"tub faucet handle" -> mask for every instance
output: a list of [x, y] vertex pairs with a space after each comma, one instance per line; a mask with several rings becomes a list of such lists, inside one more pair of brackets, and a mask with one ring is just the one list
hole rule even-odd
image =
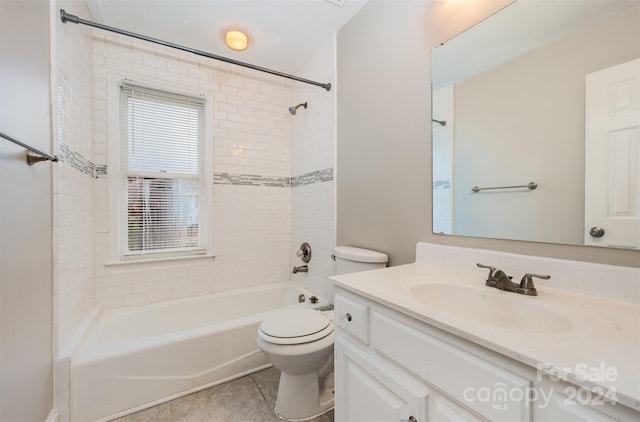
[[310, 261], [311, 257], [311, 249], [310, 245], [306, 242], [304, 242], [300, 247], [300, 249], [296, 252], [296, 256], [301, 259], [304, 263], [308, 263]]

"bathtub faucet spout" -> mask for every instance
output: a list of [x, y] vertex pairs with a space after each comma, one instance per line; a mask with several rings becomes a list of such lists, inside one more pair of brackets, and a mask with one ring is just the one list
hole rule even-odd
[[295, 274], [299, 272], [308, 272], [308, 267], [307, 265], [303, 265], [303, 266], [296, 267], [295, 265], [293, 268], [292, 273]]

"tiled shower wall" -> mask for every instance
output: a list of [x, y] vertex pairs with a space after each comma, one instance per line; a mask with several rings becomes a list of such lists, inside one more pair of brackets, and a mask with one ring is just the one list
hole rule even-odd
[[134, 305], [288, 280], [291, 222], [291, 115], [287, 112], [291, 101], [291, 90], [289, 82], [194, 56], [122, 37], [96, 33], [94, 42], [95, 102], [95, 163], [108, 165], [108, 140], [112, 134], [107, 124], [107, 109], [108, 81], [112, 78], [125, 78], [168, 89], [209, 95], [213, 102], [214, 169], [214, 190], [213, 241], [216, 258], [109, 266], [109, 232], [118, 228], [110, 227], [107, 211], [110, 201], [106, 176], [100, 176], [95, 182], [96, 222], [96, 295], [98, 303], [108, 306]]
[[[335, 244], [335, 190], [334, 186], [335, 134], [335, 84], [330, 92], [311, 86], [297, 84], [292, 87], [292, 104], [308, 102], [308, 109], [300, 108], [292, 120], [293, 129], [292, 160], [291, 164], [294, 177], [292, 189], [292, 206], [291, 255], [292, 265], [304, 265], [295, 254], [302, 242], [308, 242], [312, 249], [312, 260], [307, 264], [310, 272], [293, 274], [291, 278], [321, 296], [332, 299], [333, 295], [332, 283], [327, 278], [335, 273], [335, 265], [331, 258]], [[298, 71], [301, 76], [323, 82], [334, 82], [326, 78], [335, 73], [335, 38], [331, 37], [307, 61]], [[301, 175], [316, 175], [316, 178], [295, 177]]]
[[[56, 9], [51, 19], [53, 74], [52, 83], [54, 146], [60, 161], [52, 167], [54, 172], [53, 184], [54, 202], [53, 230], [54, 248], [54, 337], [56, 357], [67, 356], [81, 325], [94, 306], [94, 245], [93, 170], [93, 100], [92, 40], [90, 32], [78, 31], [76, 27], [62, 24]], [[81, 2], [54, 2], [51, 7], [73, 7], [76, 13], [89, 13]]]
[[58, 8], [72, 8], [75, 13], [88, 15], [88, 10], [82, 2], [59, 1], [51, 3], [51, 21], [52, 99], [54, 152], [60, 160], [53, 167], [53, 317], [54, 383], [55, 405], [62, 421], [69, 420], [70, 403], [69, 360], [73, 350], [95, 310], [94, 263], [94, 209], [93, 205], [94, 183], [93, 140], [93, 97], [92, 40], [91, 33], [60, 23]]

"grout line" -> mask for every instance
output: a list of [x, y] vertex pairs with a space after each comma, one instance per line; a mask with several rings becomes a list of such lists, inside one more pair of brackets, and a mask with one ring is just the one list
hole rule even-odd
[[274, 416], [278, 417], [276, 413], [275, 414], [275, 409], [270, 405], [268, 400], [267, 399], [260, 386], [252, 374], [252, 375], [249, 375], [252, 381], [253, 381], [261, 395], [263, 399], [263, 400]]

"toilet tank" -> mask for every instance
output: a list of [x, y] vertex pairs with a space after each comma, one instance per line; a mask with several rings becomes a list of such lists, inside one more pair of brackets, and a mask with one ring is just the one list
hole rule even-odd
[[386, 267], [388, 260], [388, 256], [383, 253], [366, 249], [347, 246], [337, 246], [334, 250], [334, 254], [336, 262], [336, 275], [345, 274], [355, 272], [371, 270]]

